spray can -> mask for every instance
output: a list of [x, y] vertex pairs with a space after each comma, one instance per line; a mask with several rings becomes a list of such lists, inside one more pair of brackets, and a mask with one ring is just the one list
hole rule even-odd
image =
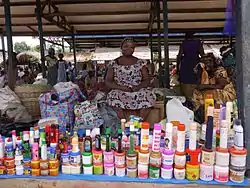
[[244, 141], [243, 128], [241, 124], [241, 120], [238, 119], [236, 120], [235, 121], [234, 129], [235, 133], [234, 140], [234, 145], [235, 149], [239, 150], [243, 150], [244, 148]]

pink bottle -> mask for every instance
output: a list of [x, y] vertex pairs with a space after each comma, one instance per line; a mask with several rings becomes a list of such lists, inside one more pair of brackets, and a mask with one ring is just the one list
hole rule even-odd
[[160, 152], [160, 147], [161, 131], [161, 125], [159, 124], [154, 124], [153, 137], [152, 151], [155, 152]]
[[35, 160], [39, 160], [39, 146], [37, 142], [35, 142], [34, 144], [33, 142], [32, 149], [32, 159]]

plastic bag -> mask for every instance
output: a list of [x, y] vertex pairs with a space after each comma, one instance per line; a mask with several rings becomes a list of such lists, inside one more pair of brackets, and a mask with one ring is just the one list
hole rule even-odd
[[190, 124], [194, 121], [194, 113], [193, 111], [189, 109], [184, 106], [183, 105], [179, 99], [173, 98], [173, 99], [167, 102], [166, 106], [166, 110], [167, 122], [175, 121], [179, 121], [181, 123], [185, 125], [186, 129], [186, 138], [190, 138], [189, 137]]

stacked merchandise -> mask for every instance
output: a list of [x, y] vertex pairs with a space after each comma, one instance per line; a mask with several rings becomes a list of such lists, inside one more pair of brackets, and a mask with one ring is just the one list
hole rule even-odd
[[[243, 146], [243, 129], [241, 125], [241, 121], [236, 119], [233, 127], [235, 132], [234, 141], [228, 152], [228, 143], [232, 138], [229, 139], [231, 125], [230, 110], [226, 114], [223, 105], [217, 113], [212, 104], [208, 106], [206, 112], [207, 117], [204, 141], [201, 148], [197, 148], [197, 124], [191, 122], [189, 136], [190, 134], [189, 143], [185, 143], [186, 126], [178, 122], [170, 122], [166, 123], [166, 128], [162, 132], [162, 125], [155, 123], [152, 133], [152, 140], [149, 123], [142, 122], [140, 118], [132, 116], [130, 121], [124, 125], [125, 130], [119, 129], [118, 134], [118, 138], [112, 139], [110, 133], [110, 128], [106, 128], [105, 136], [103, 134], [103, 145], [101, 140], [100, 129], [87, 130], [85, 135], [74, 132], [59, 132], [58, 125], [52, 124], [43, 124], [38, 127], [32, 128], [28, 131], [21, 132], [17, 137], [14, 130], [11, 138], [6, 138], [0, 137], [0, 174], [17, 175], [48, 176], [57, 176], [60, 167], [63, 174], [71, 174], [100, 175], [137, 177], [141, 179], [159, 179], [157, 178], [184, 180], [182, 179], [195, 180], [212, 181], [213, 180], [224, 183], [230, 180], [241, 184], [244, 180], [244, 176], [247, 150]], [[216, 130], [218, 139], [217, 143], [213, 144], [214, 130]], [[215, 113], [220, 114], [219, 118], [215, 118]], [[174, 145], [176, 137], [176, 150]], [[229, 165], [229, 158], [231, 155], [230, 166]], [[201, 160], [198, 158], [201, 154]]]

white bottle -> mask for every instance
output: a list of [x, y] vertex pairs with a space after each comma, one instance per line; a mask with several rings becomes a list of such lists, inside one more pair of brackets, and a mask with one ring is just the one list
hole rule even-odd
[[222, 120], [221, 122], [220, 135], [220, 148], [226, 149], [228, 146], [228, 142], [227, 144], [228, 140], [228, 122], [226, 120]]
[[30, 130], [30, 134], [29, 141], [30, 146], [32, 146], [34, 142], [34, 130], [31, 126]]
[[[173, 133], [173, 124], [171, 123], [166, 123], [165, 138], [164, 136], [165, 145], [165, 149], [171, 150], [172, 148]], [[168, 143], [168, 144], [166, 143], [167, 141]]]
[[4, 142], [0, 134], [0, 159], [4, 157]]
[[13, 149], [17, 148], [16, 147], [16, 130], [12, 130], [12, 135]]
[[47, 146], [45, 141], [42, 141], [41, 152], [41, 159], [43, 160], [47, 160]]
[[177, 136], [177, 149], [175, 149], [179, 152], [184, 152], [185, 150], [185, 126], [184, 124], [180, 124], [178, 125]]
[[193, 122], [192, 124], [191, 122], [190, 128], [190, 132], [189, 145], [189, 149], [192, 150], [196, 150], [197, 133], [197, 124]]
[[239, 150], [243, 150], [244, 148], [244, 135], [243, 131], [244, 131], [242, 126], [241, 124], [241, 120], [237, 119], [235, 120], [234, 129], [235, 134], [234, 139], [234, 145], [235, 149]]

